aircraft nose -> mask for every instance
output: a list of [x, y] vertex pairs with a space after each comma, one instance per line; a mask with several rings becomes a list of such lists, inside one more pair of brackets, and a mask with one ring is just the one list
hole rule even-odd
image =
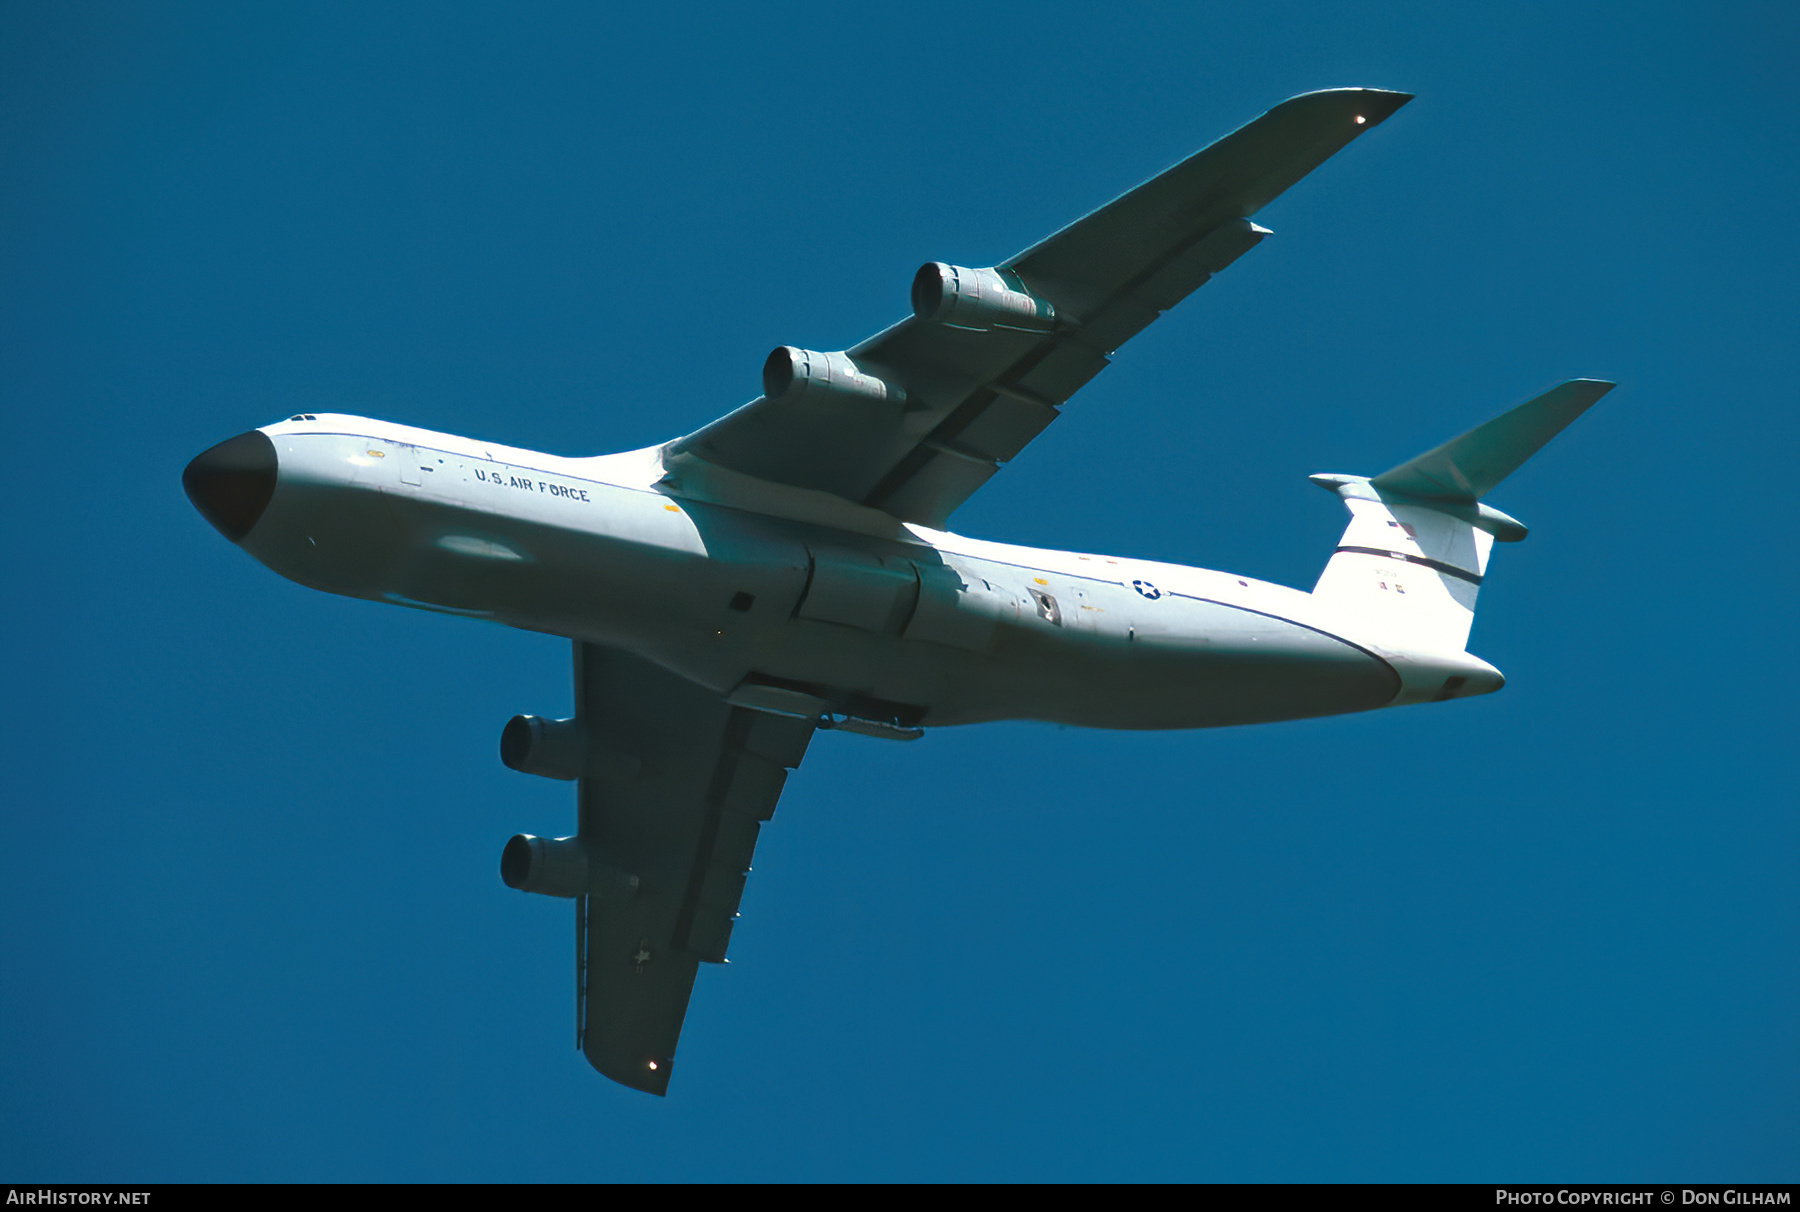
[[272, 441], [260, 431], [253, 430], [219, 443], [194, 458], [182, 473], [183, 486], [193, 505], [217, 530], [234, 542], [240, 542], [256, 524], [273, 495], [277, 477], [278, 460]]

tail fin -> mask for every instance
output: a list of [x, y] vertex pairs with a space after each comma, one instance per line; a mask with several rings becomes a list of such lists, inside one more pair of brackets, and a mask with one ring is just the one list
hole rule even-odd
[[1312, 593], [1353, 614], [1374, 632], [1391, 634], [1411, 648], [1456, 652], [1466, 647], [1477, 596], [1493, 541], [1520, 541], [1528, 533], [1523, 525], [1479, 500], [1615, 385], [1609, 382], [1579, 378], [1563, 384], [1438, 447], [1377, 476], [1314, 475], [1312, 481], [1337, 493], [1351, 512], [1350, 524]]

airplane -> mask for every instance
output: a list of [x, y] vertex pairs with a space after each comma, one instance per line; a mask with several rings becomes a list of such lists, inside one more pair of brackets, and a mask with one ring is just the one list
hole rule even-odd
[[501, 850], [500, 877], [510, 888], [574, 901], [576, 1046], [599, 1073], [634, 1089], [664, 1096], [699, 963], [724, 962], [758, 834], [817, 730], [910, 741], [929, 728], [1012, 719], [1111, 729], [1189, 729], [1314, 717], [1485, 695], [1503, 686], [1501, 671], [1465, 650], [1492, 543], [1522, 540], [1527, 528], [1481, 498], [1614, 385], [1573, 379], [1381, 475], [1313, 475], [1348, 508], [1350, 523], [1310, 593], [1228, 573], [1130, 558], [1029, 548], [962, 536], [946, 529], [953, 511], [1050, 424], [1123, 343], [1271, 234], [1252, 215], [1412, 98], [1401, 92], [1343, 87], [1296, 96], [1005, 262], [981, 269], [928, 262], [911, 283], [912, 315], [844, 352], [777, 347], [763, 364], [761, 397], [658, 448], [569, 458], [349, 415], [303, 414], [230, 438], [195, 457], [182, 476], [191, 503], [225, 537], [283, 577], [325, 592], [487, 620], [573, 640], [574, 716], [515, 715], [500, 732], [500, 759], [514, 770], [576, 784], [577, 830], [567, 838], [514, 835]]

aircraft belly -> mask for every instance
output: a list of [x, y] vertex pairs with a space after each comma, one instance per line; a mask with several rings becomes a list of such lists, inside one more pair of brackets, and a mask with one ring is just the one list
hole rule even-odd
[[[1182, 637], [1166, 633], [1151, 644], [1100, 631], [1041, 625], [1034, 615], [988, 624], [993, 634], [980, 648], [881, 634], [868, 629], [801, 618], [748, 635], [728, 652], [737, 669], [778, 683], [843, 691], [868, 701], [922, 709], [918, 721], [929, 727], [1020, 718], [1118, 730], [1196, 728], [1337, 714], [1385, 707], [1399, 690], [1399, 678], [1384, 661], [1351, 644], [1300, 625], [1258, 616], [1247, 628], [1231, 607], [1212, 607], [1219, 615], [1215, 629]], [[700, 669], [692, 637], [671, 637], [644, 650], [661, 664], [709, 683], [732, 675]]]
[[1002, 629], [991, 660], [962, 680], [961, 692], [935, 701], [926, 723], [950, 724], [989, 719], [1021, 718], [1114, 729], [1186, 729], [1331, 715], [1379, 708], [1393, 701], [1401, 682], [1389, 664], [1355, 645], [1300, 624], [1223, 605], [1190, 601], [1178, 609], [1182, 620], [1147, 634], [1132, 628], [1124, 635], [1075, 631], [1023, 614], [1017, 625]]
[[1268, 614], [1147, 587], [1058, 574], [812, 528], [635, 490], [587, 482], [576, 497], [481, 460], [445, 460], [432, 472], [419, 448], [357, 441], [350, 447], [291, 444], [282, 449], [282, 480], [246, 548], [285, 576], [332, 592], [463, 614], [632, 651], [723, 694], [747, 679], [834, 691], [836, 700], [891, 704], [935, 726], [1007, 718], [1125, 729], [1204, 727], [1341, 713], [1388, 705], [1399, 681], [1386, 662], [1333, 636]]
[[457, 607], [482, 609], [507, 624], [627, 648], [684, 647], [708, 664], [714, 651], [737, 645], [748, 631], [789, 617], [806, 584], [806, 550], [715, 517], [700, 519], [698, 543], [691, 546], [609, 524], [581, 528], [486, 515], [464, 508], [395, 500], [393, 507], [409, 540], [402, 575], [406, 596]]

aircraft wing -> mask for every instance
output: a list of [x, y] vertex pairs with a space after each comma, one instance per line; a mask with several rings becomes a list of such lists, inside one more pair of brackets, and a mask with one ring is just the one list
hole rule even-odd
[[799, 765], [814, 728], [812, 721], [730, 706], [710, 692], [629, 653], [579, 642], [575, 643], [576, 713], [587, 745], [579, 787], [579, 835], [589, 855], [589, 892], [576, 898], [577, 1042], [589, 1061], [602, 1074], [638, 1090], [663, 1095], [699, 962], [722, 963], [761, 822], [770, 818], [789, 769]]
[[[828, 493], [933, 527], [942, 527], [950, 513], [1059, 415], [1062, 403], [1106, 366], [1112, 351], [1269, 234], [1249, 217], [1352, 140], [1412, 99], [1409, 94], [1366, 89], [1334, 89], [1295, 97], [990, 271], [959, 271], [1042, 304], [1038, 312], [971, 324], [925, 316], [920, 304], [943, 298], [930, 274], [955, 267], [926, 265], [914, 285], [915, 314], [839, 356], [777, 350], [770, 361], [797, 354], [820, 384], [835, 374], [839, 392], [766, 394], [668, 447], [669, 467], [679, 476], [683, 458], [695, 458], [764, 480]], [[787, 383], [793, 375], [779, 367], [774, 382]]]

